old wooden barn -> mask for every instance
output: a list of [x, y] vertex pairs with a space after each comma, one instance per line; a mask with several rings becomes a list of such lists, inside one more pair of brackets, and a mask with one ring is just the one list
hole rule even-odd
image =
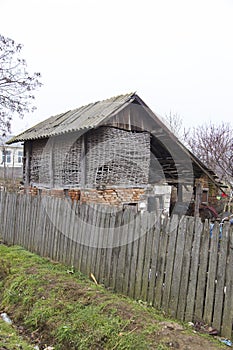
[[188, 205], [194, 201], [197, 184], [201, 185], [203, 196], [201, 201], [205, 204], [209, 204], [221, 189], [215, 175], [188, 150], [142, 100], [136, 93], [130, 93], [90, 104], [49, 118], [11, 139], [8, 143], [24, 142], [24, 185], [26, 190], [35, 194], [40, 193], [45, 193], [62, 197], [68, 196], [81, 202], [106, 204], [129, 207], [135, 210], [163, 211], [173, 208], [177, 211], [186, 210]]

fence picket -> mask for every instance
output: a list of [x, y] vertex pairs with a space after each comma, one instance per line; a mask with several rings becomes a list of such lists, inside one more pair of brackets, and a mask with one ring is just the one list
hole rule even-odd
[[206, 287], [206, 283], [208, 271], [208, 264], [209, 250], [210, 230], [209, 223], [206, 219], [204, 226], [204, 227], [201, 238], [200, 255], [200, 256], [197, 285], [196, 298], [198, 301], [195, 305], [195, 309], [194, 313], [195, 317], [198, 321], [202, 320], [204, 310], [204, 306]]
[[166, 259], [168, 240], [168, 235], [170, 223], [170, 218], [168, 218], [162, 223], [162, 227], [160, 227], [160, 222], [158, 221], [155, 226], [154, 231], [153, 243], [152, 250], [152, 260], [151, 264], [150, 277], [148, 301], [153, 303], [154, 306], [161, 308], [162, 304], [162, 300], [164, 288], [165, 269]]
[[166, 261], [165, 276], [164, 287], [162, 303], [164, 310], [169, 311], [169, 305], [171, 286], [173, 272], [174, 264], [174, 258], [175, 258], [174, 254], [176, 245], [178, 222], [178, 215], [173, 215], [170, 222], [168, 248], [166, 256]]
[[218, 250], [219, 232], [219, 228], [217, 224], [214, 228], [212, 238], [211, 236], [210, 249], [210, 254], [208, 268], [207, 280], [206, 295], [204, 313], [204, 317], [203, 315], [204, 321], [208, 324], [212, 323], [213, 310], [214, 302], [214, 298], [216, 279], [217, 262], [218, 258]]
[[191, 251], [190, 277], [189, 281], [187, 297], [186, 303], [185, 320], [188, 321], [192, 320], [193, 318], [195, 302], [196, 290], [197, 282], [197, 278], [199, 259], [200, 243], [203, 225], [199, 217], [197, 217], [196, 219], [195, 217], [194, 230], [194, 238]]
[[128, 225], [130, 218], [130, 212], [127, 210], [122, 213], [122, 224], [121, 228], [118, 228], [117, 233], [122, 239], [120, 242], [120, 248], [118, 260], [118, 266], [117, 271], [116, 282], [115, 287], [117, 292], [122, 292], [123, 288], [124, 278], [125, 268], [126, 250], [127, 244], [127, 240], [126, 238], [128, 234]]
[[191, 261], [191, 254], [193, 238], [194, 220], [193, 218], [189, 217], [187, 223], [187, 228], [184, 247], [183, 260], [182, 267], [181, 280], [180, 285], [181, 283], [182, 288], [180, 288], [179, 298], [177, 312], [177, 318], [183, 321], [185, 317], [186, 305], [186, 300], [188, 292], [189, 282], [190, 269]]
[[170, 296], [168, 308], [170, 312], [173, 317], [176, 317], [177, 312], [179, 295], [180, 289], [182, 286], [180, 287], [182, 268], [183, 258], [185, 239], [185, 234], [187, 230], [187, 219], [184, 215], [179, 222], [177, 239], [175, 255], [174, 264], [174, 268], [172, 276]]
[[228, 250], [228, 255], [226, 267], [226, 276], [225, 293], [225, 297], [223, 314], [222, 323], [222, 335], [227, 338], [231, 339], [232, 338], [232, 334], [233, 312], [233, 275], [232, 271], [233, 261], [233, 230], [232, 227], [229, 233]]
[[[147, 219], [145, 223], [145, 231], [146, 231], [144, 239], [145, 239], [145, 252], [143, 269], [142, 276], [141, 298], [143, 300], [148, 300], [149, 296], [148, 293], [151, 274], [151, 263], [152, 257], [153, 237], [152, 230], [154, 230], [154, 226], [156, 222], [156, 218], [153, 213], [149, 215], [147, 215]], [[153, 294], [155, 293], [152, 293], [151, 297], [150, 295], [151, 302], [152, 304], [153, 298]], [[157, 254], [156, 252], [153, 254]]]
[[227, 257], [227, 249], [229, 234], [229, 226], [225, 226], [223, 229], [222, 233], [222, 237], [219, 248], [218, 257], [218, 262], [217, 271], [216, 282], [217, 280], [214, 299], [213, 318], [213, 327], [219, 330], [221, 329], [222, 314], [224, 297], [226, 267]]

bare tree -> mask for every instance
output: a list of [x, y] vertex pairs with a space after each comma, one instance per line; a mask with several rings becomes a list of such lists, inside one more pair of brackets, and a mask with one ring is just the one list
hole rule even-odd
[[233, 132], [232, 127], [227, 123], [222, 122], [222, 123], [218, 125], [214, 125], [213, 123], [201, 125], [193, 129], [186, 140], [190, 149], [198, 158], [218, 175], [219, 179], [223, 181], [232, 186], [233, 184], [233, 137], [232, 139]]
[[191, 129], [190, 128], [186, 129], [187, 128], [183, 127], [183, 120], [181, 116], [177, 113], [173, 113], [170, 111], [169, 115], [166, 115], [164, 120], [166, 124], [173, 134], [182, 142], [187, 146], [188, 146], [187, 139], [191, 133]]
[[12, 118], [14, 114], [18, 114], [22, 118], [25, 112], [33, 111], [36, 107], [32, 105], [32, 100], [34, 100], [34, 96], [31, 92], [41, 85], [39, 79], [41, 75], [38, 73], [29, 74], [27, 71], [27, 66], [26, 61], [22, 58], [20, 56], [22, 45], [15, 43], [15, 41], [9, 38], [0, 35], [0, 129], [3, 134], [10, 130]]
[[177, 113], [173, 114], [171, 112], [165, 118], [169, 128], [188, 148], [199, 159], [209, 168], [215, 172], [219, 179], [232, 187], [233, 185], [233, 130], [230, 124], [222, 122], [221, 124], [217, 125], [211, 123], [198, 126], [194, 128], [186, 129], [182, 127], [183, 121], [181, 117]]

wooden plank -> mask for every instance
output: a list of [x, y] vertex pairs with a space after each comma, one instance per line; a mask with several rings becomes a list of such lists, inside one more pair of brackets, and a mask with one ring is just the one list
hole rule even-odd
[[[92, 272], [94, 276], [95, 275], [92, 263], [94, 263], [93, 264], [97, 262], [93, 260], [96, 258], [98, 247], [99, 234], [100, 222], [96, 223], [96, 218], [97, 217], [93, 216], [92, 206], [90, 206], [88, 212], [88, 221], [86, 224], [87, 229], [86, 230], [89, 236], [88, 238], [88, 242], [86, 252], [86, 272], [87, 276], [90, 276]], [[99, 210], [100, 212], [100, 220], [101, 218], [101, 210]], [[99, 225], [98, 230], [97, 232], [97, 226], [95, 225]], [[95, 221], [92, 220], [94, 219]]]
[[16, 194], [15, 207], [15, 211], [13, 219], [14, 232], [13, 243], [14, 245], [17, 244], [18, 236], [19, 217], [19, 194]]
[[3, 219], [3, 225], [4, 239], [7, 244], [8, 242], [7, 227], [7, 211], [9, 203], [8, 202], [8, 193], [6, 193], [5, 202], [4, 210]]
[[208, 324], [211, 324], [213, 315], [214, 299], [215, 288], [216, 282], [216, 275], [217, 267], [218, 253], [219, 231], [219, 225], [215, 225], [214, 229], [213, 230], [213, 234], [211, 238], [209, 262], [208, 267], [207, 283], [206, 288], [206, 293], [205, 304], [203, 320]]
[[81, 137], [81, 153], [80, 162], [81, 160], [80, 168], [82, 169], [81, 174], [81, 184], [82, 188], [85, 188], [86, 180], [86, 148], [86, 136], [84, 133]]
[[25, 220], [24, 213], [24, 200], [25, 196], [23, 195], [20, 196], [19, 205], [19, 224], [17, 232], [17, 244], [20, 245], [21, 239], [22, 235], [23, 237], [24, 225], [24, 218]]
[[6, 206], [4, 220], [5, 234], [6, 240], [8, 244], [11, 244], [9, 232], [9, 219], [8, 221], [9, 216], [8, 214], [10, 211], [11, 210], [10, 205], [10, 195], [11, 194], [7, 193], [6, 202]]
[[78, 208], [78, 216], [76, 222], [75, 220], [76, 227], [75, 231], [77, 235], [77, 241], [78, 243], [76, 248], [75, 261], [76, 261], [74, 265], [80, 271], [81, 271], [82, 257], [82, 253], [84, 242], [83, 244], [85, 232], [85, 217], [86, 205], [80, 205]]
[[55, 248], [57, 241], [57, 207], [58, 199], [59, 198], [56, 197], [52, 198], [52, 204], [51, 219], [50, 217], [51, 222], [50, 235], [49, 250], [49, 254], [51, 259], [56, 260], [55, 254], [56, 248]]
[[114, 290], [116, 290], [116, 286], [117, 274], [119, 259], [119, 254], [121, 249], [120, 230], [121, 232], [122, 222], [122, 213], [121, 211], [117, 211], [116, 216], [114, 233], [113, 240], [112, 258], [111, 265], [111, 270], [110, 287]]
[[178, 225], [178, 215], [173, 215], [171, 218], [169, 229], [169, 237], [167, 253], [166, 258], [165, 277], [164, 286], [164, 290], [163, 294], [162, 303], [163, 308], [165, 311], [169, 311], [169, 303], [171, 287], [172, 277], [174, 265], [175, 253], [176, 241], [177, 237]]
[[125, 264], [125, 268], [124, 279], [122, 288], [123, 294], [128, 295], [129, 291], [129, 281], [130, 277], [131, 257], [133, 245], [134, 227], [135, 222], [134, 220], [134, 216], [130, 211], [129, 215], [128, 228], [127, 243], [126, 247]]
[[200, 219], [199, 217], [195, 218], [194, 231], [194, 237], [191, 254], [190, 276], [189, 281], [187, 297], [186, 302], [185, 321], [192, 321], [193, 319], [194, 314], [195, 298], [196, 294], [197, 278], [199, 259], [200, 242], [202, 233], [203, 225]]
[[184, 249], [186, 232], [187, 228], [187, 217], [183, 216], [182, 216], [179, 222], [178, 226], [178, 230], [176, 246], [174, 263], [174, 267], [172, 275], [171, 286], [169, 304], [168, 308], [172, 317], [176, 317], [177, 313], [178, 303], [181, 286], [181, 280], [182, 268]]
[[[154, 213], [147, 215], [145, 223], [144, 223], [146, 228], [145, 241], [145, 253], [143, 270], [142, 275], [141, 300], [148, 301], [148, 295], [149, 285], [151, 274], [151, 262], [152, 256], [153, 238], [153, 234], [154, 226], [156, 222], [156, 217], [155, 219]], [[153, 300], [153, 296], [152, 294], [152, 298]]]
[[185, 317], [186, 301], [188, 291], [189, 279], [190, 272], [191, 258], [191, 253], [193, 240], [194, 218], [189, 216], [188, 220], [186, 233], [184, 250], [182, 268], [181, 281], [180, 283], [182, 287], [180, 290], [178, 306], [177, 311], [177, 318], [183, 321]]
[[5, 242], [10, 243], [9, 241], [8, 232], [8, 228], [7, 221], [8, 217], [9, 201], [9, 193], [6, 193], [5, 200], [5, 204], [3, 216], [3, 220], [4, 236]]
[[99, 276], [100, 270], [104, 267], [99, 265], [101, 265], [101, 249], [104, 232], [104, 219], [106, 215], [106, 208], [98, 206], [94, 206], [90, 208], [93, 210], [91, 221], [87, 224], [91, 226], [89, 231], [91, 236], [90, 240], [91, 244], [90, 244], [88, 253], [87, 262], [87, 272], [89, 276], [91, 272], [95, 277], [96, 279], [99, 283]]
[[218, 255], [217, 274], [216, 282], [217, 281], [214, 298], [215, 299], [214, 303], [213, 314], [213, 324], [212, 322], [213, 327], [219, 330], [221, 330], [222, 317], [224, 297], [225, 281], [226, 267], [229, 236], [229, 225], [224, 225], [223, 228], [222, 234], [222, 238], [220, 243]]
[[35, 252], [34, 246], [35, 232], [36, 215], [36, 211], [37, 205], [36, 199], [37, 198], [33, 197], [31, 203], [31, 209], [30, 226], [30, 230], [29, 245], [29, 249], [31, 252]]
[[66, 204], [68, 204], [61, 199], [60, 200], [60, 212], [58, 225], [59, 229], [59, 247], [58, 251], [59, 257], [56, 259], [59, 261], [65, 263], [65, 258], [64, 260], [65, 254], [65, 246], [66, 222], [66, 218], [68, 214], [67, 211], [68, 209]]
[[16, 206], [16, 193], [12, 193], [10, 199], [10, 212], [8, 213], [9, 227], [9, 231], [11, 244], [14, 244], [15, 228], [16, 228], [15, 225]]
[[[170, 218], [167, 218], [163, 223], [160, 230], [160, 225], [156, 225], [155, 227], [153, 243], [152, 256], [151, 274], [149, 286], [149, 296], [148, 301], [153, 303], [154, 307], [161, 308], [162, 306], [162, 299], [164, 287], [165, 269], [166, 258], [168, 241], [169, 233], [170, 222]], [[154, 296], [152, 295], [154, 291]]]
[[203, 192], [201, 183], [197, 183], [196, 188], [195, 202], [194, 213], [194, 218], [199, 217], [199, 211], [202, 198], [202, 194]]
[[201, 239], [200, 252], [200, 257], [198, 275], [197, 283], [196, 300], [195, 309], [194, 314], [195, 320], [201, 321], [203, 319], [204, 307], [205, 296], [206, 288], [206, 283], [208, 271], [209, 250], [210, 238], [210, 232], [209, 221], [207, 220], [206, 219], [202, 233]]
[[70, 237], [71, 241], [70, 258], [70, 266], [73, 267], [74, 267], [74, 263], [76, 250], [77, 244], [77, 238], [75, 232], [75, 221], [78, 219], [76, 218], [77, 212], [77, 205], [78, 205], [76, 200], [74, 200], [72, 204], [72, 209], [70, 221], [70, 225], [71, 233]]
[[123, 288], [124, 279], [125, 267], [126, 250], [127, 242], [128, 228], [130, 213], [129, 215], [129, 210], [127, 210], [122, 212], [122, 226], [118, 228], [117, 229], [117, 233], [121, 239], [120, 240], [121, 243], [120, 248], [118, 259], [117, 278], [116, 276], [115, 290], [120, 293], [122, 292]]
[[25, 228], [23, 240], [23, 248], [24, 246], [27, 250], [28, 248], [28, 243], [30, 235], [30, 225], [31, 207], [31, 196], [27, 196], [25, 206]]
[[57, 234], [57, 208], [58, 202], [60, 199], [56, 197], [53, 197], [52, 199], [50, 223], [51, 223], [50, 228], [49, 237], [50, 235], [49, 251], [49, 255], [51, 259], [55, 260], [56, 253], [56, 249], [54, 249], [54, 246], [56, 246]]
[[34, 246], [34, 252], [37, 253], [38, 253], [38, 247], [40, 239], [41, 231], [41, 207], [42, 207], [41, 203], [42, 201], [41, 196], [37, 196], [37, 211], [36, 222], [35, 229]]
[[102, 269], [101, 267], [100, 271], [99, 276], [100, 283], [106, 286], [109, 286], [109, 280], [110, 276], [109, 275], [110, 273], [108, 269], [107, 270], [108, 254], [108, 250], [110, 242], [109, 238], [110, 234], [109, 230], [111, 225], [110, 226], [111, 216], [114, 213], [112, 212], [108, 212], [108, 214], [105, 218], [105, 223], [104, 221], [105, 229], [105, 233], [103, 236], [102, 247], [103, 245]]
[[60, 220], [60, 214], [62, 210], [61, 209], [62, 202], [60, 198], [55, 198], [54, 211], [55, 209], [54, 226], [54, 240], [52, 250], [52, 259], [56, 261], [58, 260], [60, 244], [59, 242], [60, 236], [60, 226], [59, 228]]
[[75, 270], [80, 270], [78, 267], [79, 255], [79, 251], [81, 243], [81, 232], [80, 234], [82, 222], [81, 219], [81, 206], [79, 202], [75, 201], [74, 200], [73, 209], [74, 213], [73, 228], [73, 242], [72, 261], [72, 265]]
[[[147, 212], [145, 212], [140, 215], [139, 226], [138, 253], [137, 263], [136, 272], [135, 289], [134, 298], [137, 299], [141, 299], [141, 295], [143, 276], [144, 268], [145, 254], [146, 248], [147, 228], [148, 216], [149, 216]], [[148, 270], [147, 273], [149, 272]]]
[[112, 254], [114, 242], [115, 223], [116, 221], [116, 212], [114, 211], [112, 211], [109, 217], [109, 226], [106, 248], [105, 268], [105, 273], [104, 284], [107, 288], [108, 287], [112, 284], [111, 278], [112, 279], [111, 273], [112, 271]]
[[88, 254], [90, 242], [91, 233], [90, 231], [90, 227], [88, 227], [89, 217], [89, 209], [87, 205], [85, 208], [85, 209], [83, 221], [83, 232], [82, 239], [83, 243], [82, 246], [81, 265], [81, 272], [82, 272], [87, 275], [87, 264]]
[[54, 138], [49, 138], [49, 140], [46, 145], [47, 150], [49, 150], [49, 165], [48, 163], [49, 169], [47, 170], [49, 170], [50, 188], [54, 188]]
[[222, 336], [226, 337], [227, 338], [232, 339], [233, 335], [232, 333], [233, 313], [233, 268], [232, 270], [233, 262], [233, 228], [231, 227], [229, 231], [228, 253], [227, 260], [226, 271], [225, 292], [224, 308], [223, 312], [222, 323]]
[[[38, 246], [39, 254], [44, 257], [45, 255], [46, 257], [46, 246], [45, 248], [46, 242], [46, 231], [47, 217], [46, 210], [47, 202], [47, 197], [43, 197], [42, 200], [41, 204], [42, 206], [40, 214], [40, 220], [41, 226], [40, 237], [40, 241]], [[58, 260], [57, 258], [56, 260]]]
[[42, 242], [43, 248], [43, 253], [42, 253], [45, 258], [49, 257], [48, 247], [48, 243], [47, 243], [49, 238], [48, 234], [49, 230], [50, 222], [51, 202], [51, 198], [48, 196], [47, 196], [45, 201], [44, 216], [43, 234], [42, 238], [43, 240]]
[[30, 182], [30, 159], [32, 151], [32, 142], [30, 141], [26, 141], [24, 145], [25, 160], [25, 185], [26, 187], [29, 186]]
[[70, 198], [68, 197], [69, 198], [62, 199], [62, 201], [66, 209], [65, 213], [64, 224], [64, 228], [63, 235], [64, 239], [63, 250], [63, 263], [69, 265], [70, 261], [70, 239], [71, 231], [70, 224], [72, 209], [72, 202]]
[[136, 240], [135, 238], [135, 232], [138, 232], [140, 224], [140, 217], [138, 214], [132, 221], [132, 226], [134, 233], [134, 234], [132, 237], [131, 254], [130, 258], [129, 273], [129, 286], [128, 295], [133, 298], [135, 293], [135, 282], [137, 270], [137, 261], [138, 255], [139, 240], [136, 236]]

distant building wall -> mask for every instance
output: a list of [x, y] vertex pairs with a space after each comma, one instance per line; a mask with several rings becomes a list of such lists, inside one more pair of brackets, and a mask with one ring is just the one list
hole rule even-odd
[[17, 144], [12, 146], [8, 145], [1, 145], [0, 148], [0, 178], [22, 178], [23, 176], [23, 146]]
[[0, 167], [0, 179], [4, 179], [5, 176], [8, 179], [23, 179], [23, 168], [21, 167], [7, 167], [6, 166], [5, 171], [3, 167]]

